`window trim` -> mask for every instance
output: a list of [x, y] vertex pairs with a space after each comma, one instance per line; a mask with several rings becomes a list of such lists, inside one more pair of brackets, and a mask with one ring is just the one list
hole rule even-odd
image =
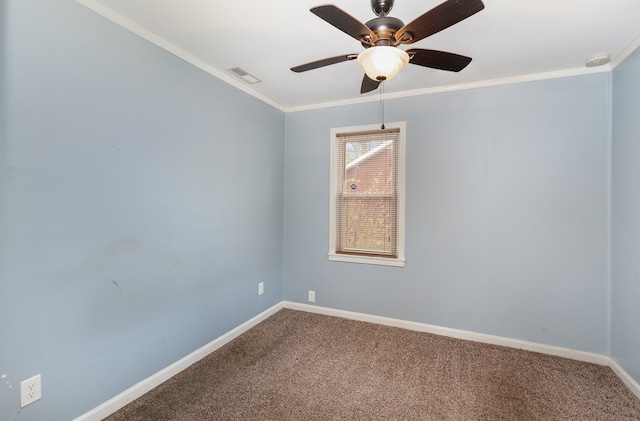
[[406, 132], [406, 121], [399, 122], [385, 123], [385, 129], [399, 129], [398, 143], [397, 196], [397, 220], [396, 257], [386, 257], [366, 255], [359, 255], [340, 253], [336, 253], [336, 200], [337, 190], [336, 181], [338, 151], [337, 144], [337, 135], [360, 132], [381, 130], [378, 124], [332, 128], [330, 132], [330, 200], [329, 245], [328, 259], [334, 261], [401, 267], [405, 267], [405, 196]]

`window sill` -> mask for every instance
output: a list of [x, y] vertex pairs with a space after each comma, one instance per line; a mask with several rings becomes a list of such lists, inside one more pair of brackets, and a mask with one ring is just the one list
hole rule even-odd
[[351, 263], [368, 264], [389, 266], [398, 267], [405, 267], [405, 260], [400, 258], [389, 258], [369, 256], [361, 256], [329, 253], [328, 256], [330, 261], [350, 262]]

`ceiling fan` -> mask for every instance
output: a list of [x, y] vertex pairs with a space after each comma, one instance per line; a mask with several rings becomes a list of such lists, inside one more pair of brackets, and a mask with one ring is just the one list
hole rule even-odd
[[331, 57], [307, 63], [291, 68], [293, 72], [302, 72], [342, 62], [356, 59], [366, 72], [361, 87], [361, 94], [377, 89], [382, 81], [391, 79], [408, 63], [436, 69], [457, 72], [463, 69], [471, 62], [472, 58], [448, 52], [434, 50], [413, 48], [405, 51], [397, 47], [402, 44], [412, 44], [447, 28], [467, 18], [484, 9], [484, 5], [481, 0], [448, 0], [423, 14], [406, 25], [401, 20], [387, 15], [394, 5], [394, 0], [371, 0], [371, 8], [377, 17], [364, 24], [335, 5], [330, 4], [314, 7], [309, 10], [322, 19], [359, 41], [365, 49], [361, 52]]

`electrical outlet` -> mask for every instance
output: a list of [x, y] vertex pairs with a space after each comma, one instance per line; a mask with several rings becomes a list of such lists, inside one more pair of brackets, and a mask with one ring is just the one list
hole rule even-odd
[[23, 381], [20, 383], [21, 391], [21, 408], [41, 399], [41, 376], [39, 373], [38, 375]]
[[258, 285], [258, 295], [263, 295], [264, 291], [264, 282], [260, 282]]
[[315, 291], [309, 290], [308, 293], [308, 301], [311, 302], [315, 302]]

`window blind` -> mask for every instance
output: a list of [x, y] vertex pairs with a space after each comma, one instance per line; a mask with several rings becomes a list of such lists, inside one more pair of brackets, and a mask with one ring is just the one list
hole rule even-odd
[[336, 199], [336, 253], [379, 256], [397, 258], [398, 154], [399, 128], [356, 133], [340, 134], [336, 136], [338, 156], [337, 174]]

